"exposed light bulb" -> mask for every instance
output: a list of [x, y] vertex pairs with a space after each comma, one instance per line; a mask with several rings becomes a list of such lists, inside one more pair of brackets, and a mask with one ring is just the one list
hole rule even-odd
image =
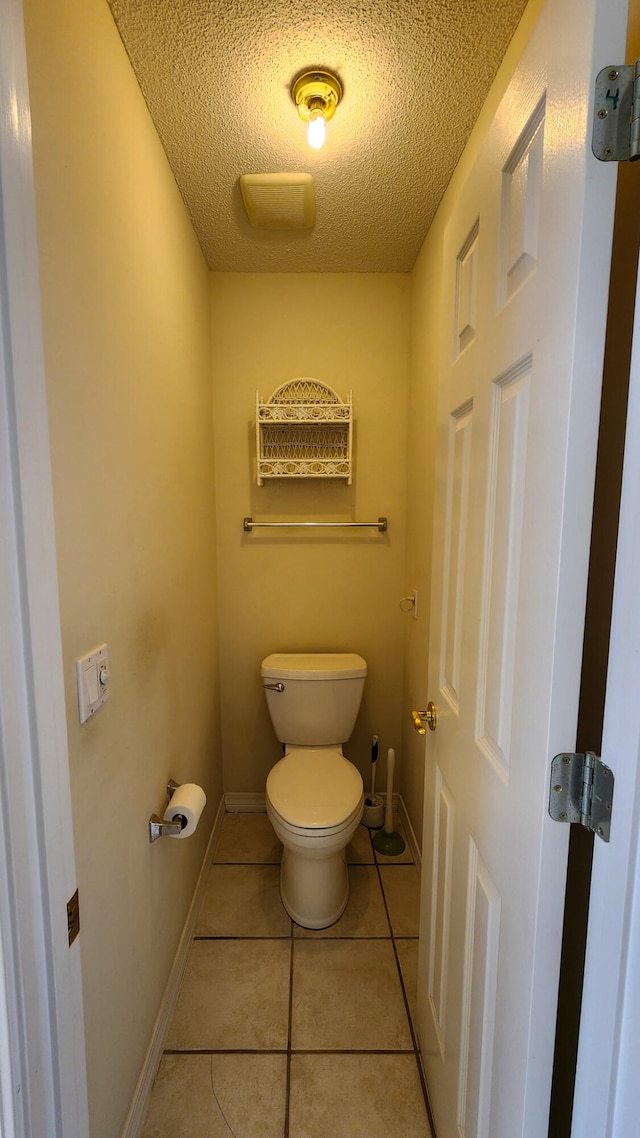
[[308, 121], [307, 136], [307, 141], [312, 148], [318, 150], [323, 146], [326, 138], [326, 129], [324, 115], [319, 111], [312, 114]]

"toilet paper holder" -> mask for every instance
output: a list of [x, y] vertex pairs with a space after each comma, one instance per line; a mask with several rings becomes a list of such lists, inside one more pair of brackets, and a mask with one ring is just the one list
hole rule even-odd
[[[186, 819], [179, 819], [168, 821], [161, 818], [156, 814], [153, 814], [149, 820], [149, 841], [152, 842], [164, 836], [174, 835], [180, 832], [186, 823]], [[166, 795], [167, 805], [171, 800], [172, 796], [180, 784], [171, 779], [167, 784], [166, 791]]]

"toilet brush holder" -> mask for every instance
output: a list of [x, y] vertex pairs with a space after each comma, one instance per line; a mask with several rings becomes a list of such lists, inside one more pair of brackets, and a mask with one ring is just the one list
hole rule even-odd
[[379, 829], [384, 825], [385, 809], [384, 802], [381, 796], [368, 794], [364, 797], [364, 804], [362, 821], [365, 826], [371, 829]]

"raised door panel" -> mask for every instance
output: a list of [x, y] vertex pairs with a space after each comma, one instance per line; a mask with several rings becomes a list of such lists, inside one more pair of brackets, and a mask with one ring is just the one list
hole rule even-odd
[[499, 894], [471, 838], [469, 844], [464, 971], [462, 979], [463, 992], [458, 1101], [458, 1131], [460, 1138], [491, 1138], [490, 1111], [496, 1006], [501, 903]]
[[445, 532], [444, 539], [440, 686], [441, 692], [456, 715], [459, 709], [461, 646], [464, 606], [464, 578], [467, 541], [471, 441], [472, 437], [473, 409], [472, 403], [468, 402], [450, 415], [447, 471]]
[[429, 999], [435, 1034], [442, 1058], [444, 1058], [446, 1043], [446, 1025], [447, 972], [450, 952], [450, 929], [452, 869], [455, 811], [452, 798], [441, 772], [436, 770], [436, 791], [433, 827], [432, 900], [429, 946], [428, 987]]
[[481, 751], [504, 779], [508, 779], [510, 762], [512, 692], [515, 662], [516, 630], [521, 536], [522, 532], [531, 359], [527, 356], [492, 384], [490, 417], [487, 444], [487, 481], [485, 516], [483, 582], [480, 607], [480, 641], [477, 668], [477, 695], [476, 740]]

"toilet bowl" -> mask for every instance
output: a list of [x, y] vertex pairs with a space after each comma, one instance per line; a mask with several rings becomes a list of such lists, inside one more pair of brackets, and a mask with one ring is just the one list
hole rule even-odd
[[323, 654], [275, 654], [263, 660], [262, 673], [266, 697], [277, 737], [285, 744], [285, 754], [270, 771], [266, 786], [266, 810], [275, 832], [283, 845], [280, 890], [285, 909], [297, 924], [312, 929], [326, 928], [340, 918], [349, 900], [349, 883], [345, 850], [363, 815], [363, 781], [357, 768], [343, 755], [342, 744], [351, 734], [360, 704], [367, 664], [360, 656], [351, 653]]
[[293, 748], [274, 767], [267, 778], [266, 795], [267, 813], [276, 834], [283, 844], [280, 889], [284, 907], [295, 922], [311, 930], [327, 927], [339, 919], [348, 903], [349, 883], [345, 850], [359, 823], [363, 812], [363, 788], [361, 776], [355, 767], [335, 748]]

